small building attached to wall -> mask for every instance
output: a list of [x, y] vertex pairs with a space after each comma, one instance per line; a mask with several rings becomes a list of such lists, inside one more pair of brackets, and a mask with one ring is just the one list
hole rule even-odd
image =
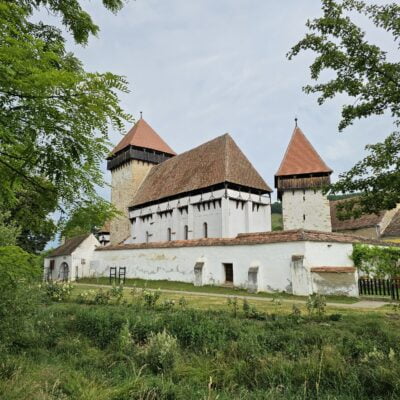
[[99, 242], [93, 234], [85, 234], [68, 239], [60, 246], [47, 255], [44, 261], [44, 279], [48, 281], [74, 281], [79, 278], [90, 276], [90, 264], [94, 257], [93, 256], [96, 247], [100, 246]]

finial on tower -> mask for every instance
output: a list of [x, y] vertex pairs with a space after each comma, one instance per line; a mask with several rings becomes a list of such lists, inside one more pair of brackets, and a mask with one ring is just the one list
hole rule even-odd
[[144, 118], [143, 117], [142, 115], [143, 113], [144, 112], [140, 111], [140, 119]]
[[298, 124], [298, 120], [297, 115], [294, 120], [295, 120], [295, 128], [297, 128]]

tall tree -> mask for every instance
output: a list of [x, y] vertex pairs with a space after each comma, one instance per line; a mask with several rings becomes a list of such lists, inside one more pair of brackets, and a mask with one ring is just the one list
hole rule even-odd
[[[384, 5], [368, 4], [364, 1], [352, 0], [321, 0], [323, 16], [306, 22], [309, 32], [287, 53], [290, 60], [304, 50], [311, 50], [318, 55], [310, 67], [312, 79], [318, 82], [314, 85], [308, 85], [303, 89], [307, 93], [319, 93], [318, 103], [321, 104], [339, 94], [347, 94], [352, 100], [342, 108], [342, 118], [339, 124], [340, 132], [358, 119], [388, 113], [393, 117], [394, 132], [390, 133], [384, 142], [366, 146], [368, 155], [347, 172], [340, 175], [339, 181], [330, 187], [331, 193], [358, 193], [358, 196], [343, 202], [342, 217], [357, 216], [395, 207], [400, 201], [400, 134], [397, 130], [400, 124], [400, 61], [397, 53], [389, 56], [383, 49], [367, 40], [365, 33], [354, 21], [354, 13], [364, 16], [377, 28], [384, 30], [394, 43], [398, 44], [400, 35], [400, 5], [393, 3]], [[324, 71], [334, 72], [334, 77], [323, 84], [319, 79]]]
[[[118, 93], [128, 92], [126, 78], [110, 73], [86, 72], [78, 58], [66, 50], [64, 38], [60, 29], [43, 23], [34, 23], [29, 20], [35, 10], [44, 7], [60, 17], [65, 27], [71, 32], [77, 43], [86, 44], [90, 35], [97, 33], [98, 28], [76, 0], [18, 0], [12, 1], [0, 1], [0, 177], [2, 184], [0, 202], [10, 201], [18, 188], [28, 185], [46, 196], [51, 193], [64, 208], [81, 199], [85, 200], [96, 197], [95, 185], [103, 185], [103, 178], [99, 165], [109, 151], [108, 132], [110, 127], [122, 130], [124, 121], [131, 118], [120, 108]], [[103, 4], [113, 12], [121, 8], [122, 0], [104, 0]]]
[[121, 214], [113, 205], [106, 201], [99, 198], [96, 202], [91, 201], [81, 205], [75, 209], [74, 209], [69, 218], [62, 223], [61, 230], [61, 235], [67, 238], [86, 233], [96, 233], [106, 222]]

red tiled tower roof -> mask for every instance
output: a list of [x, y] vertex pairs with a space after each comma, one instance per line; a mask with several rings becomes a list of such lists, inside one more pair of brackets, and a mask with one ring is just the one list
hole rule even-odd
[[276, 177], [283, 176], [297, 175], [317, 173], [331, 173], [332, 171], [322, 159], [303, 133], [300, 128], [296, 126], [293, 133], [283, 159], [277, 172], [275, 175]]
[[115, 154], [120, 151], [129, 146], [134, 146], [154, 150], [173, 155], [177, 155], [169, 146], [154, 130], [142, 117], [131, 129], [123, 138], [113, 150], [112, 153]]

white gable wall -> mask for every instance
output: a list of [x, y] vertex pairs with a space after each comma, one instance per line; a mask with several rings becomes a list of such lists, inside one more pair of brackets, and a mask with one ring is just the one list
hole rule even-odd
[[44, 261], [44, 279], [47, 279], [48, 270], [50, 266], [50, 261], [55, 259], [55, 266], [52, 275], [52, 280], [56, 281], [62, 279], [61, 266], [64, 262], [68, 265], [68, 281], [74, 281], [78, 278], [90, 276], [90, 263], [94, 258], [94, 252], [97, 247], [101, 245], [93, 234], [91, 234], [69, 255], [64, 255], [53, 257], [46, 257]]

